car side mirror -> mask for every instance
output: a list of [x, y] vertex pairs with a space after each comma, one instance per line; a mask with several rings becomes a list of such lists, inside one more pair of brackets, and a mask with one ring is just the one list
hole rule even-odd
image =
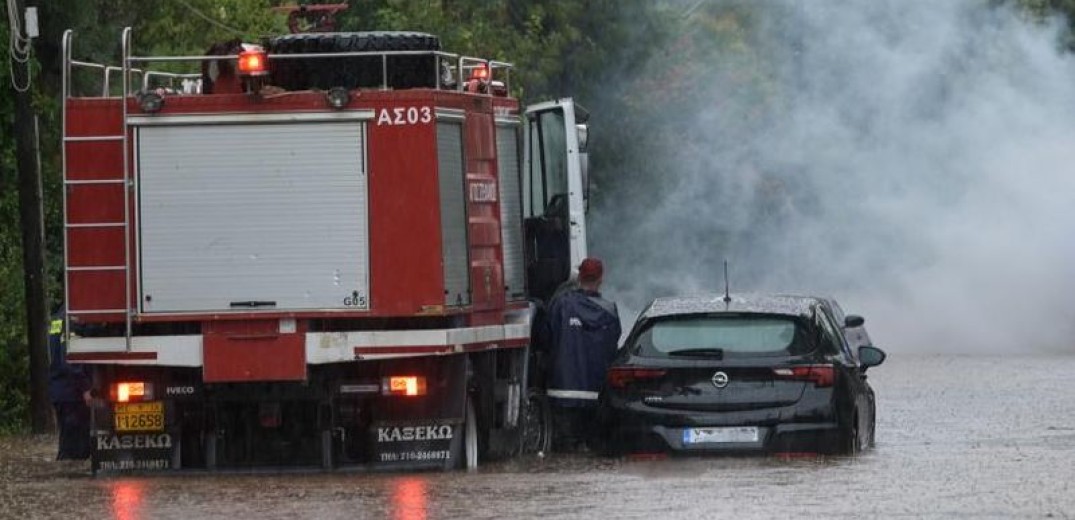
[[850, 328], [859, 327], [863, 326], [865, 321], [863, 317], [858, 315], [849, 315], [845, 317], [845, 327]]
[[859, 359], [861, 364], [864, 369], [882, 364], [887, 356], [885, 352], [878, 348], [869, 345], [865, 345], [858, 348]]

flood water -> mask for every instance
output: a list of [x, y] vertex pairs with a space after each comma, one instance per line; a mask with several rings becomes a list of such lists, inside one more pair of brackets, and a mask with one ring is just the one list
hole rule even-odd
[[877, 448], [857, 457], [783, 461], [773, 458], [703, 458], [642, 461], [556, 455], [528, 458], [486, 466], [476, 472], [389, 474], [190, 475], [90, 478], [87, 465], [53, 462], [55, 437], [0, 437], [0, 518], [111, 518], [130, 520], [149, 518], [385, 518], [408, 519], [459, 518], [750, 518], [791, 517], [1074, 518], [1075, 506], [1075, 356], [1019, 357], [901, 356], [895, 352], [884, 365], [869, 372], [878, 398]]

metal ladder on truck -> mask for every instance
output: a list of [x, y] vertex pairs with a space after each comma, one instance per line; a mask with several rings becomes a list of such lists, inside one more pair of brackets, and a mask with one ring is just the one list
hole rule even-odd
[[[130, 29], [126, 28], [122, 40], [122, 66], [111, 66], [72, 59], [73, 30], [65, 31], [62, 38], [61, 109], [63, 190], [64, 304], [66, 309], [64, 333], [66, 342], [70, 339], [70, 320], [72, 316], [123, 315], [125, 323], [125, 351], [131, 352], [132, 322], [135, 311], [132, 295], [132, 220], [131, 209], [134, 202], [134, 178], [131, 166], [130, 130], [127, 124], [127, 100], [131, 97], [131, 76], [140, 76], [143, 88], [148, 88], [152, 76], [165, 77], [170, 81], [191, 79], [199, 75], [158, 72], [149, 73], [129, 66]], [[123, 116], [117, 121], [103, 117], [73, 133], [67, 111], [67, 102], [72, 96], [72, 72], [75, 67], [97, 71], [100, 75], [102, 105], [113, 114], [120, 113], [107, 106], [107, 102], [120, 103]], [[89, 278], [95, 287], [110, 293], [109, 304], [101, 307], [80, 307], [78, 301], [72, 301], [69, 282], [73, 276]], [[84, 212], [77, 221], [72, 221], [68, 208], [72, 202], [85, 204], [88, 200], [122, 200], [122, 215], [107, 212], [116, 205], [98, 204], [99, 212]], [[122, 259], [113, 254], [93, 253], [93, 248], [86, 247], [85, 252], [69, 249], [103, 240], [114, 239], [118, 231], [123, 248]], [[113, 97], [111, 80], [114, 73], [122, 73], [122, 94]], [[79, 150], [80, 159], [73, 164], [69, 160], [72, 150]], [[120, 297], [116, 297], [116, 290], [122, 290]]]

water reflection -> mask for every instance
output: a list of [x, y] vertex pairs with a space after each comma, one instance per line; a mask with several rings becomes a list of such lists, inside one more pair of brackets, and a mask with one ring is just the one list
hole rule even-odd
[[112, 516], [117, 520], [138, 520], [142, 518], [142, 512], [144, 489], [144, 482], [129, 480], [127, 481], [118, 481], [111, 483], [110, 489], [112, 497]]
[[414, 476], [396, 479], [392, 485], [392, 500], [393, 518], [397, 520], [426, 520], [428, 507], [427, 484], [425, 478]]

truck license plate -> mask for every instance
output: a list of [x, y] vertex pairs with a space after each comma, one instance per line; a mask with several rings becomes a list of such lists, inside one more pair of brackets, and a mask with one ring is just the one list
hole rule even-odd
[[757, 427], [730, 427], [726, 428], [691, 428], [683, 430], [683, 440], [684, 444], [720, 443], [750, 443], [758, 441], [759, 436]]
[[116, 432], [149, 431], [164, 431], [164, 423], [163, 402], [158, 401], [138, 403], [120, 404], [115, 405], [114, 414], [114, 424]]

